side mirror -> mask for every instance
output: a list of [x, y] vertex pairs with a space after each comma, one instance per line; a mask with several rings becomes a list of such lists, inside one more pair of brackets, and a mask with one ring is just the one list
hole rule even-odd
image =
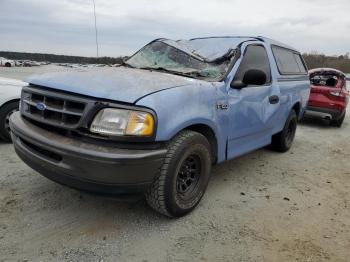
[[247, 85], [241, 81], [239, 80], [233, 80], [231, 83], [231, 88], [237, 89], [241, 89], [247, 87]]
[[238, 81], [236, 80], [232, 81], [231, 86], [233, 88], [237, 89], [241, 89], [246, 87], [250, 85], [263, 85], [265, 84], [267, 80], [267, 76], [266, 75], [263, 71], [255, 69], [250, 69], [244, 74], [243, 79], [242, 81]]

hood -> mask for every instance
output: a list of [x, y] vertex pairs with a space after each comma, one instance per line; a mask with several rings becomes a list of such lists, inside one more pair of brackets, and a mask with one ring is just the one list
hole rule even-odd
[[152, 93], [171, 88], [180, 86], [189, 85], [200, 80], [193, 79], [165, 73], [121, 67], [116, 68], [90, 69], [69, 72], [47, 73], [40, 75], [34, 75], [25, 80], [28, 83], [54, 89], [61, 90], [93, 97], [107, 99], [122, 102], [133, 103], [140, 98]]

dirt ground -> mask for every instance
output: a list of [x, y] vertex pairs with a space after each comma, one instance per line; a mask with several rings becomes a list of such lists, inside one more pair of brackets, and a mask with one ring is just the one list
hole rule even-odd
[[153, 212], [141, 197], [111, 198], [80, 192], [54, 183], [27, 167], [16, 155], [11, 144], [0, 143], [0, 261], [206, 261], [345, 261], [350, 260], [350, 113], [342, 128], [330, 127], [321, 121], [305, 121], [299, 125], [294, 145], [289, 152], [282, 154], [263, 149], [214, 167], [210, 184], [202, 202], [190, 215], [179, 219], [169, 219]]

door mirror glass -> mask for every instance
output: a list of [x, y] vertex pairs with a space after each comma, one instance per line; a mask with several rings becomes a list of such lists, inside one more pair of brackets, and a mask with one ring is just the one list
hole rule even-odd
[[267, 80], [267, 76], [266, 75], [263, 71], [256, 69], [251, 69], [247, 71], [246, 71], [243, 77], [243, 79], [242, 81], [236, 80], [232, 81], [231, 86], [233, 88], [237, 89], [241, 89], [246, 87], [250, 85], [254, 85], [257, 86], [266, 84]]
[[250, 69], [244, 74], [243, 81], [246, 85], [262, 85], [266, 84], [267, 77], [265, 73], [263, 71], [255, 69]]

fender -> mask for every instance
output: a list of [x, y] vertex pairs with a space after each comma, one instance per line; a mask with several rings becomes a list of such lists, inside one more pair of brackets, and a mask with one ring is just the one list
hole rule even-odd
[[[157, 117], [158, 125], [156, 137], [156, 141], [168, 141], [174, 137], [180, 131], [189, 127], [190, 126], [200, 124], [208, 126], [213, 132], [217, 140], [218, 162], [225, 160], [226, 136], [224, 130], [229, 126], [222, 125], [218, 125], [217, 100], [217, 86], [211, 83], [195, 80], [192, 86], [183, 86], [161, 91], [145, 97], [138, 101], [136, 105], [147, 107], [157, 112]], [[159, 101], [167, 101], [164, 103], [159, 103]]]
[[0, 103], [0, 108], [4, 106], [6, 104], [12, 102], [19, 101], [20, 99], [20, 97], [14, 96], [10, 97], [6, 97], [6, 98], [1, 100]]
[[21, 88], [27, 84], [25, 82], [13, 79], [5, 78], [0, 77], [0, 107], [1, 107], [8, 102], [16, 100], [19, 100], [21, 95]]

